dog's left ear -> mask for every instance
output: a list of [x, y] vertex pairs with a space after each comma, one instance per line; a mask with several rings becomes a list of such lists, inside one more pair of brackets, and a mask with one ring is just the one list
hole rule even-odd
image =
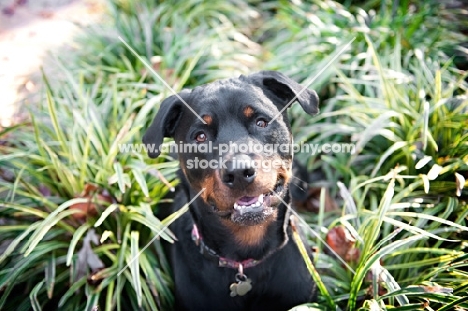
[[319, 102], [318, 96], [315, 91], [307, 89], [295, 81], [279, 72], [275, 71], [261, 71], [243, 78], [248, 81], [260, 87], [265, 91], [273, 93], [277, 97], [284, 100], [283, 107], [295, 97], [305, 112], [311, 115], [317, 114], [319, 110], [318, 106]]

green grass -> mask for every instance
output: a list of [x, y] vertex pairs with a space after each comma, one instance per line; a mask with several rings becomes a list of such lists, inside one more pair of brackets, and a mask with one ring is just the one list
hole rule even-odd
[[[406, 1], [362, 2], [305, 1], [301, 2], [271, 1], [158, 2], [154, 1], [108, 0], [109, 13], [105, 23], [89, 31], [79, 41], [82, 48], [72, 63], [60, 64], [63, 77], [59, 82], [47, 82], [40, 102], [32, 104], [30, 122], [0, 131], [0, 310], [91, 310], [95, 306], [108, 310], [169, 310], [173, 304], [171, 272], [161, 250], [160, 239], [172, 241], [174, 237], [166, 228], [180, 213], [158, 220], [153, 213], [171, 200], [164, 197], [176, 183], [177, 163], [166, 155], [151, 162], [143, 152], [121, 153], [119, 143], [141, 143], [142, 133], [156, 113], [158, 104], [170, 93], [139, 58], [147, 63], [177, 91], [217, 79], [264, 69], [279, 70], [305, 83], [331, 59], [338, 59], [311, 84], [321, 96], [321, 113], [313, 118], [305, 117], [297, 104], [290, 109], [295, 140], [319, 144], [333, 142], [356, 143], [355, 154], [337, 154], [297, 155], [312, 170], [321, 170], [324, 180], [314, 180], [311, 186], [329, 190], [340, 209], [326, 213], [322, 195], [320, 213], [303, 213], [298, 220], [307, 234], [309, 243], [318, 249], [313, 259], [305, 258], [312, 275], [321, 286], [319, 301], [305, 308], [317, 310], [468, 310], [468, 259], [467, 255], [468, 225], [467, 185], [468, 173], [468, 94], [467, 73], [456, 67], [452, 55], [457, 50], [457, 61], [468, 57], [457, 45], [467, 39], [456, 29], [463, 24], [452, 21], [454, 13], [431, 1], [419, 4]], [[359, 258], [344, 263], [333, 256], [325, 242], [335, 230], [345, 230], [354, 240], [351, 250], [359, 253]], [[341, 56], [335, 51], [354, 38], [352, 45]], [[119, 40], [118, 35], [136, 51], [138, 58]], [[150, 242], [137, 260], [131, 260]]]
[[[61, 310], [91, 309], [96, 301], [105, 301], [106, 309], [143, 307], [149, 310], [172, 302], [167, 264], [161, 257], [159, 239], [151, 245], [133, 265], [118, 274], [140, 249], [156, 236], [172, 242], [173, 238], [165, 229], [171, 219], [160, 221], [153, 216], [152, 206], [164, 201], [163, 197], [169, 188], [154, 173], [162, 173], [173, 185], [177, 164], [173, 162], [149, 164], [141, 153], [120, 153], [119, 144], [140, 141], [141, 126], [145, 124], [151, 103], [142, 99], [140, 89], [130, 88], [119, 93], [117, 84], [87, 86], [70, 77], [59, 90], [46, 87], [44, 105], [31, 114], [32, 123], [17, 129], [15, 142], [2, 147], [1, 166], [17, 176], [11, 182], [3, 181], [0, 190], [7, 195], [2, 200], [1, 218], [12, 220], [0, 229], [2, 241], [10, 243], [1, 257], [0, 288], [4, 291], [0, 303], [0, 308], [10, 309], [14, 305], [20, 305], [19, 309], [26, 309], [33, 301], [45, 308], [58, 304]], [[76, 253], [84, 247], [82, 238], [93, 230], [101, 241], [100, 246], [93, 246], [82, 263]], [[97, 215], [82, 215], [79, 206], [91, 204]], [[93, 253], [99, 258], [95, 263], [90, 262]], [[88, 293], [88, 300], [74, 292]], [[9, 295], [12, 290], [22, 295]], [[64, 286], [71, 281], [74, 286]], [[42, 282], [46, 275], [46, 283]]]

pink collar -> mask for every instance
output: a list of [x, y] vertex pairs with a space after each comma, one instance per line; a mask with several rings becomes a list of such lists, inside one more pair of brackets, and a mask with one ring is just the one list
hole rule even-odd
[[236, 269], [240, 271], [244, 268], [250, 268], [255, 266], [259, 264], [276, 252], [283, 248], [287, 243], [289, 239], [285, 229], [285, 239], [281, 245], [277, 248], [271, 251], [265, 255], [262, 259], [258, 260], [251, 258], [242, 261], [238, 261], [224, 257], [219, 255], [212, 249], [205, 244], [202, 237], [199, 232], [198, 228], [194, 222], [191, 234], [192, 239], [196, 245], [200, 247], [200, 253], [209, 259], [217, 262], [219, 267], [224, 267]]

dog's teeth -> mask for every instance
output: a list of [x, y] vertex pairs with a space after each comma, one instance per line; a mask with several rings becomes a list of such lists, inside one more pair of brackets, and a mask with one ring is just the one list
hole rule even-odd
[[258, 197], [258, 201], [257, 202], [261, 204], [262, 202], [263, 204], [264, 196], [263, 194], [262, 194]]
[[241, 215], [247, 212], [251, 209], [254, 209], [259, 207], [262, 205], [263, 205], [264, 200], [264, 196], [263, 194], [259, 196], [256, 202], [249, 205], [241, 205], [236, 202], [234, 204], [234, 209], [238, 211]]

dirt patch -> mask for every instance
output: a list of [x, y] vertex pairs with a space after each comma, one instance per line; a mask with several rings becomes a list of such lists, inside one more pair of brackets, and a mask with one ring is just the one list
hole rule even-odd
[[41, 79], [32, 79], [31, 76], [38, 73], [44, 64], [46, 57], [51, 53], [60, 53], [64, 51], [68, 53], [71, 49], [75, 49], [73, 38], [85, 28], [101, 20], [104, 10], [103, 0], [0, 0], [0, 127], [10, 126], [15, 123], [19, 111], [22, 104], [27, 104], [29, 95], [37, 91]]

